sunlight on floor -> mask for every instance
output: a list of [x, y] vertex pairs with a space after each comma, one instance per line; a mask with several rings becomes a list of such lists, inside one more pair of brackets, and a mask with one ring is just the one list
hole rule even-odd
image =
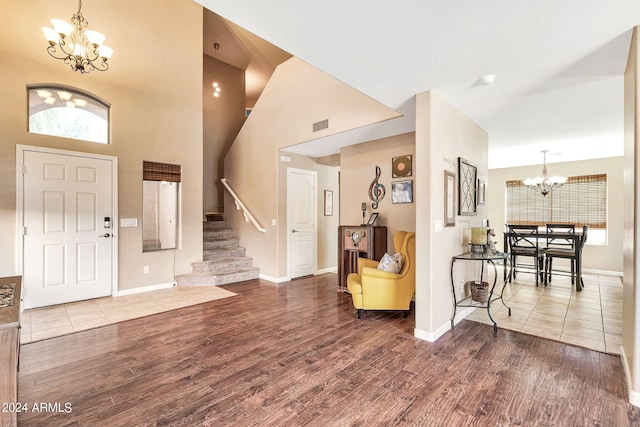
[[191, 286], [189, 287], [179, 287], [116, 297], [108, 297], [53, 306], [26, 310], [21, 315], [21, 344], [42, 340], [145, 316], [237, 295], [225, 289], [215, 286], [201, 287]]

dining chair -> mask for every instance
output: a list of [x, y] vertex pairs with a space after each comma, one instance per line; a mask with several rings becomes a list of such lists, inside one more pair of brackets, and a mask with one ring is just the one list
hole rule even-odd
[[537, 225], [525, 225], [507, 224], [508, 239], [511, 265], [512, 266], [511, 275], [515, 280], [519, 265], [518, 267], [517, 261], [518, 257], [529, 257], [534, 258], [534, 262], [536, 282], [536, 286], [538, 286], [539, 281], [544, 283], [543, 277], [544, 273], [544, 250], [539, 245], [539, 234]]
[[[583, 226], [581, 239], [577, 240], [573, 239], [574, 243], [578, 241], [580, 245], [577, 252], [575, 246], [562, 248], [560, 247], [554, 247], [548, 248], [545, 252], [546, 259], [545, 272], [547, 275], [549, 282], [551, 281], [551, 273], [553, 258], [558, 258], [569, 259], [571, 263], [571, 284], [575, 285], [575, 280], [578, 274], [577, 263], [581, 262], [582, 252], [585, 243], [588, 237], [588, 225]], [[583, 288], [584, 286], [584, 282], [580, 274], [580, 283]], [[575, 226], [574, 228], [574, 235], [575, 233]]]
[[[571, 279], [572, 286], [575, 282], [576, 253], [575, 248], [575, 224], [557, 223], [549, 223], [545, 226], [547, 235], [545, 253], [545, 281], [549, 284], [552, 280], [553, 258], [570, 259]], [[556, 234], [559, 236], [552, 236]]]

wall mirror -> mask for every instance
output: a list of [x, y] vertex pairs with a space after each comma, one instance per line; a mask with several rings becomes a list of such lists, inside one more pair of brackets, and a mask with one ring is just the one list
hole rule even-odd
[[179, 188], [181, 177], [181, 165], [174, 165], [143, 161], [143, 252], [167, 249], [177, 248], [178, 224]]

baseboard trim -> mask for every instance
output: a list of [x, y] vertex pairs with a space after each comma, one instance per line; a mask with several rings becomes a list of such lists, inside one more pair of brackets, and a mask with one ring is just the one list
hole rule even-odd
[[321, 269], [316, 272], [315, 275], [318, 275], [328, 273], [337, 273], [337, 267], [331, 267], [329, 268]]
[[586, 268], [582, 270], [585, 273], [615, 276], [623, 277], [623, 272], [617, 271], [602, 270], [596, 269], [586, 269]]
[[[416, 328], [414, 330], [414, 335], [416, 338], [424, 340], [430, 342], [434, 342], [447, 332], [451, 330], [451, 326], [450, 321], [446, 323], [433, 332], [426, 331]], [[468, 307], [458, 311], [457, 315], [454, 319], [454, 325], [458, 324], [462, 320], [472, 313], [475, 309], [471, 307]]]
[[292, 279], [288, 276], [280, 277], [273, 277], [268, 275], [262, 274], [260, 274], [259, 277], [260, 279], [268, 281], [274, 283], [281, 283], [289, 281]]
[[620, 353], [627, 383], [627, 387], [629, 391], [628, 399], [631, 404], [637, 407], [640, 407], [640, 392], [636, 391], [632, 389], [630, 371], [628, 361], [623, 346], [620, 346]]
[[169, 283], [158, 284], [129, 289], [120, 290], [113, 296], [122, 296], [135, 294], [147, 292], [157, 290], [166, 289], [177, 286], [177, 282], [167, 282]]

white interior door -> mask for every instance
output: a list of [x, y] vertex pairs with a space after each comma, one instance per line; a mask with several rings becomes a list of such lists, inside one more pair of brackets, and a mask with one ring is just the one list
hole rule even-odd
[[289, 239], [289, 273], [291, 278], [314, 274], [316, 270], [317, 237], [316, 214], [316, 172], [289, 168], [287, 172], [287, 216]]
[[105, 220], [106, 216], [113, 221], [112, 161], [107, 159], [25, 150], [23, 157], [23, 279], [25, 308], [38, 307], [111, 295], [113, 275], [113, 230]]

